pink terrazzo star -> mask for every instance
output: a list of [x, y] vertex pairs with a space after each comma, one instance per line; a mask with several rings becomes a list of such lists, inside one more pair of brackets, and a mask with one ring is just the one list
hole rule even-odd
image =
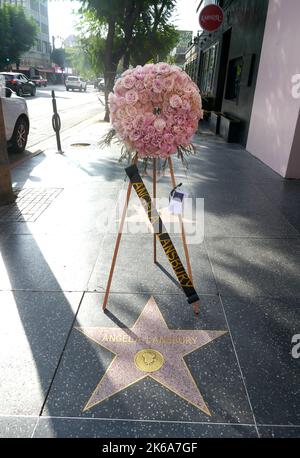
[[[198, 408], [207, 414], [211, 415], [184, 360], [184, 356], [198, 349], [226, 333], [226, 331], [186, 330], [170, 330], [167, 325], [153, 297], [151, 297], [141, 314], [131, 329], [123, 328], [78, 327], [76, 329], [101, 346], [112, 352], [115, 356], [85, 407], [84, 411], [88, 410], [94, 406], [140, 380], [145, 378], [150, 377]], [[163, 356], [164, 362], [158, 370], [150, 373], [139, 369], [135, 363], [135, 356], [142, 349], [156, 350]]]

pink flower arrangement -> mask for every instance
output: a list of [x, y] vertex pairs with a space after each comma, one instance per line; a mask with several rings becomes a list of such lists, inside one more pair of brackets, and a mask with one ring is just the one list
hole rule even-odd
[[140, 157], [167, 157], [176, 152], [178, 147], [187, 147], [190, 143], [191, 139], [197, 128], [199, 120], [203, 117], [201, 99], [198, 88], [188, 75], [178, 67], [164, 63], [142, 65], [126, 71], [117, 81], [114, 87], [114, 93], [109, 94], [109, 100], [112, 126], [129, 151], [137, 151]]

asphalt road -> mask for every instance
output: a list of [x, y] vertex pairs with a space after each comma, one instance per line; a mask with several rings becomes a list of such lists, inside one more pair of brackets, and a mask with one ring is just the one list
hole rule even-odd
[[49, 86], [45, 88], [37, 88], [36, 97], [25, 96], [28, 107], [30, 119], [30, 131], [27, 145], [27, 149], [32, 151], [38, 147], [39, 143], [55, 136], [52, 126], [52, 118], [53, 112], [51, 91], [54, 89], [57, 101], [57, 107], [61, 120], [61, 133], [62, 133], [88, 119], [104, 112], [103, 104], [99, 101], [98, 96], [103, 100], [103, 94], [97, 92], [92, 86], [88, 86], [87, 92], [71, 91], [67, 92], [64, 86], [55, 85], [57, 86]]

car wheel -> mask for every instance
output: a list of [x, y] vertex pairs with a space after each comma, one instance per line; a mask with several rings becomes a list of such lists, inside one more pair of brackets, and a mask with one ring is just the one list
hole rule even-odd
[[36, 87], [33, 87], [31, 91], [31, 96], [35, 96], [36, 94]]
[[85, 86], [84, 91], [85, 93], [87, 89], [87, 86]]
[[66, 87], [66, 90], [69, 91], [69, 87]]
[[14, 129], [13, 136], [12, 135], [10, 150], [13, 152], [18, 153], [22, 153], [25, 149], [27, 142], [28, 135], [29, 131], [29, 126], [27, 121], [24, 117], [20, 117], [17, 121]]
[[19, 97], [23, 97], [24, 94], [22, 89], [20, 86], [17, 90], [17, 94]]
[[82, 86], [80, 86], [79, 91], [82, 92]]

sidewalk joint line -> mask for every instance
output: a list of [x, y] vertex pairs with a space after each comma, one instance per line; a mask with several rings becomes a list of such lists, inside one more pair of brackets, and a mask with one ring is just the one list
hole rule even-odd
[[245, 391], [251, 411], [254, 420], [255, 426], [256, 431], [259, 439], [261, 437], [258, 429], [256, 419], [253, 408], [250, 398], [246, 382], [241, 366], [237, 352], [234, 342], [231, 330], [229, 324], [224, 306], [222, 299], [221, 294], [219, 296], [221, 305], [222, 307], [227, 326], [230, 337], [235, 355], [244, 387]]

